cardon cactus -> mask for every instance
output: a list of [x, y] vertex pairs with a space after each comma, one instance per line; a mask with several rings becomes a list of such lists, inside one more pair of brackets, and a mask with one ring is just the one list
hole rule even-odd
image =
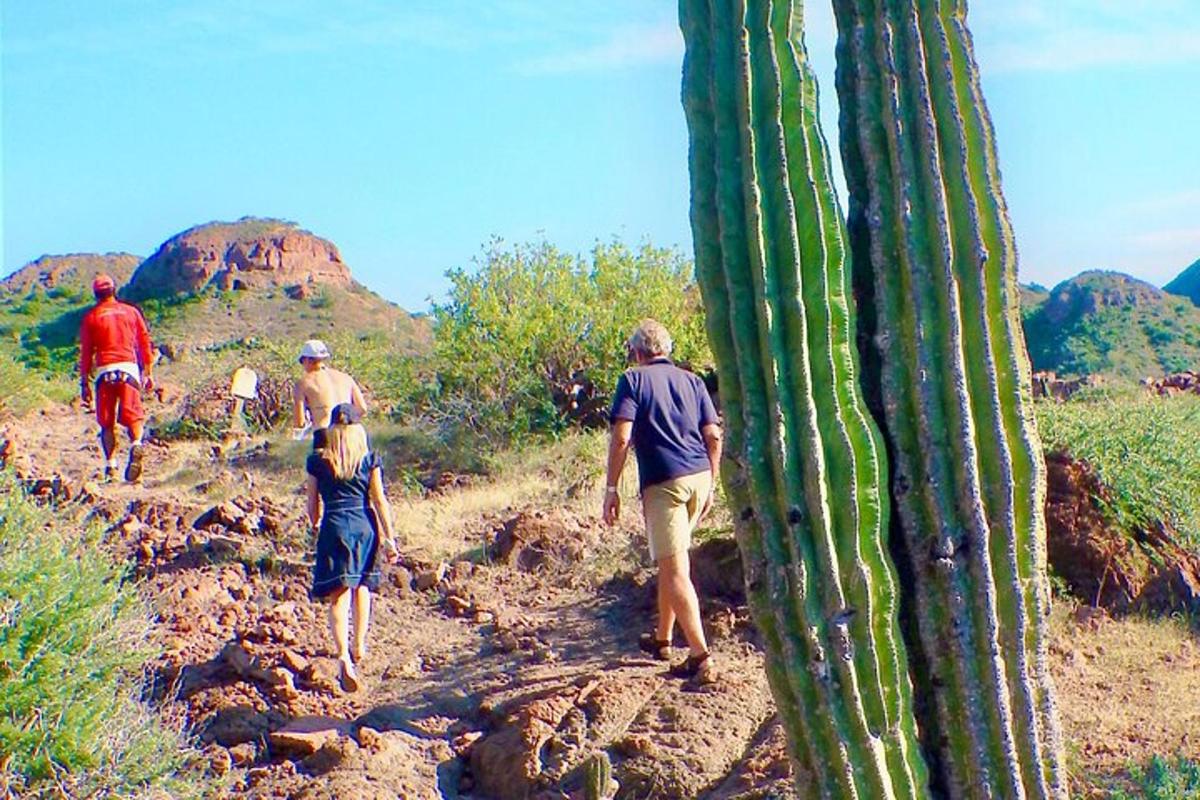
[[767, 649], [768, 675], [806, 795], [845, 798], [914, 798], [927, 796], [927, 774], [917, 741], [907, 663], [897, 621], [897, 587], [886, 546], [888, 524], [883, 445], [871, 421], [859, 389], [843, 224], [832, 188], [828, 150], [817, 126], [816, 89], [802, 42], [798, 4], [784, 0], [680, 0], [681, 22], [687, 44], [683, 96], [690, 131], [691, 209], [697, 271], [725, 409], [728, 463], [724, 472], [745, 565], [748, 598]]
[[585, 776], [584, 793], [586, 800], [608, 800], [613, 794], [612, 764], [608, 753], [600, 752], [591, 757], [588, 761], [585, 768]]
[[891, 493], [900, 532], [902, 574], [910, 592], [917, 634], [910, 643], [920, 702], [922, 738], [934, 766], [935, 784], [952, 797], [1066, 798], [1061, 747], [1046, 656], [1045, 620], [1049, 602], [1044, 543], [1044, 468], [1032, 416], [1029, 367], [1020, 324], [1014, 239], [1000, 187], [994, 132], [986, 109], [966, 20], [966, 0], [833, 0], [839, 29], [838, 74], [843, 158], [850, 192], [849, 226], [864, 342], [864, 373], [888, 442], [892, 468]]

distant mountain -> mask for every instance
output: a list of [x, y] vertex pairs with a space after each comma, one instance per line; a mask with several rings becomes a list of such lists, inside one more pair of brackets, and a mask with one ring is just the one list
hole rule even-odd
[[90, 292], [91, 281], [100, 273], [110, 274], [119, 285], [127, 282], [142, 259], [138, 256], [127, 253], [78, 253], [62, 255], [45, 255], [27, 264], [0, 282], [0, 292], [24, 296], [37, 287], [49, 292], [56, 290], [61, 293], [82, 294]]
[[1058, 285], [1043, 298], [1035, 291], [1022, 291], [1026, 338], [1034, 369], [1052, 371], [1064, 376], [1103, 374], [1133, 380], [1191, 369], [1200, 369], [1200, 309], [1188, 301], [1125, 274], [1091, 270]]
[[196, 293], [211, 288], [226, 290], [296, 287], [327, 285], [350, 289], [354, 281], [336, 246], [291, 222], [266, 218], [245, 217], [235, 222], [213, 222], [191, 228], [168, 239], [135, 272], [124, 294], [134, 300]]
[[[432, 338], [432, 324], [387, 301], [356, 281], [335, 245], [291, 223], [272, 219], [245, 218], [231, 223], [206, 223], [171, 237], [140, 265], [135, 255], [66, 257], [74, 262], [47, 262], [42, 258], [10, 277], [0, 288], [12, 285], [8, 298], [0, 296], [0, 336], [17, 343], [17, 353], [34, 365], [68, 369], [75, 356], [79, 323], [91, 303], [90, 284], [93, 275], [102, 269], [124, 284], [118, 295], [141, 306], [151, 326], [154, 340], [177, 352], [213, 353], [254, 341], [291, 350], [308, 338], [348, 339], [369, 337], [374, 346], [398, 355], [427, 350]], [[74, 290], [15, 294], [15, 290], [28, 285], [63, 287], [68, 281]]]
[[1200, 305], [1200, 260], [1198, 260], [1183, 271], [1173, 280], [1164, 287], [1164, 292], [1189, 298], [1195, 305]]
[[1050, 294], [1049, 290], [1039, 284], [1019, 284], [1020, 302], [1023, 316], [1027, 316], [1035, 311], [1039, 307], [1049, 298]]

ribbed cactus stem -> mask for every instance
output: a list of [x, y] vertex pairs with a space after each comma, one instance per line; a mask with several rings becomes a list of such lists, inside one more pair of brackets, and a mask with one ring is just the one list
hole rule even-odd
[[591, 757], [586, 764], [584, 792], [586, 800], [608, 800], [613, 794], [612, 764], [608, 753], [600, 752]]
[[746, 569], [749, 603], [766, 644], [769, 679], [786, 728], [799, 779], [808, 795], [833, 798], [926, 798], [926, 769], [918, 747], [907, 666], [897, 619], [897, 586], [886, 548], [888, 524], [883, 446], [860, 394], [848, 286], [844, 227], [831, 185], [828, 149], [817, 127], [816, 85], [803, 47], [799, 0], [680, 0], [681, 22], [687, 44], [683, 94], [691, 141], [692, 220], [698, 276], [726, 414], [728, 463], [724, 472]]
[[921, 665], [917, 690], [929, 700], [920, 724], [926, 749], [935, 756], [935, 785], [955, 798], [1066, 798], [1061, 746], [1046, 658], [1045, 623], [1049, 603], [1044, 542], [1044, 474], [1031, 411], [1029, 369], [1019, 320], [1015, 244], [1000, 187], [993, 130], [986, 110], [967, 26], [965, 0], [833, 0], [839, 28], [838, 75], [844, 164], [850, 189], [849, 221], [857, 291], [861, 299], [865, 382], [881, 418], [892, 458], [891, 485], [918, 632], [912, 657]]

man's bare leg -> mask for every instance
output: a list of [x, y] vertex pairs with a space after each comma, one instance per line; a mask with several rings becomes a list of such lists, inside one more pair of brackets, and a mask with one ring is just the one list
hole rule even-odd
[[99, 440], [102, 450], [105, 466], [104, 474], [106, 480], [112, 478], [116, 472], [117, 468], [117, 460], [115, 454], [117, 443], [115, 429], [111, 428], [102, 428], [99, 436]]
[[142, 464], [144, 456], [143, 445], [144, 423], [140, 421], [133, 423], [126, 428], [131, 441], [130, 458], [126, 470], [125, 479], [130, 482], [137, 482], [142, 476]]
[[659, 584], [668, 596], [668, 602], [675, 614], [689, 646], [691, 655], [698, 657], [708, 654], [708, 646], [703, 630], [698, 597], [690, 577], [690, 564], [687, 551], [683, 551], [659, 560]]
[[660, 561], [660, 568], [657, 583], [657, 597], [658, 619], [655, 637], [656, 641], [670, 644], [673, 638], [676, 619], [676, 615], [673, 605], [673, 596], [667, 581], [662, 570]]

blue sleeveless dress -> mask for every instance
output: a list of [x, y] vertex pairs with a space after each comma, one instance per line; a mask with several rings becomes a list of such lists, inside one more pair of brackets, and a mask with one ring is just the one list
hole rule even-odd
[[311, 596], [315, 598], [326, 596], [341, 588], [364, 586], [373, 591], [379, 587], [381, 577], [377, 564], [379, 537], [373, 513], [369, 507], [369, 483], [372, 470], [382, 467], [382, 460], [371, 452], [364, 459], [355, 475], [347, 481], [338, 481], [328, 463], [320, 454], [309, 455], [306, 466], [307, 472], [315, 478], [324, 507], [322, 522], [318, 535]]

